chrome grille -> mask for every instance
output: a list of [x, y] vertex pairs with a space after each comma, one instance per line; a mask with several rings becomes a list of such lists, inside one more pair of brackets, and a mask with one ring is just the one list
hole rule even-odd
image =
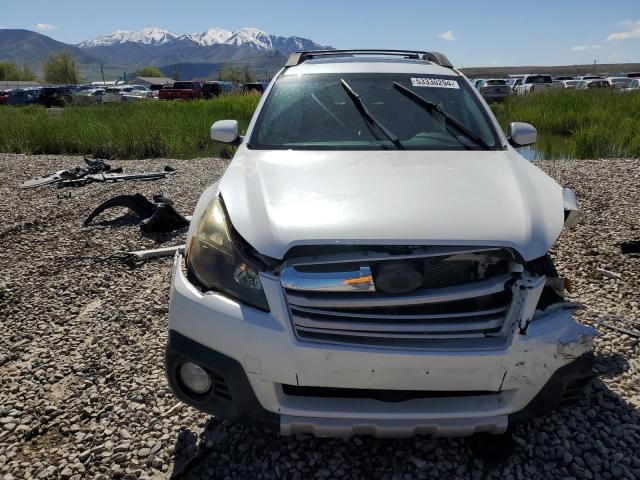
[[[410, 259], [424, 263], [424, 282], [418, 290], [404, 294], [393, 294], [376, 291], [339, 290], [296, 285], [296, 278], [306, 279], [314, 267], [305, 262], [303, 276], [296, 277], [295, 265], [288, 265], [282, 282], [294, 330], [299, 339], [309, 341], [413, 348], [456, 346], [461, 338], [487, 346], [502, 344], [505, 339], [505, 319], [510, 306], [511, 296], [510, 284], [513, 277], [505, 257], [495, 256], [495, 250], [491, 252], [457, 253], [450, 257], [443, 255], [437, 258], [427, 256]], [[358, 265], [344, 263], [354, 272], [358, 268], [376, 269], [376, 263], [365, 264], [359, 261]], [[335, 264], [328, 268], [326, 263], [318, 262], [323, 272], [331, 271], [340, 272], [341, 264]], [[466, 347], [473, 346], [467, 342]]]

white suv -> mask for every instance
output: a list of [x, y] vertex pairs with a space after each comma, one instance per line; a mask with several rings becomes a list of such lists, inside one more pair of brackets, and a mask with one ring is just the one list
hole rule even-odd
[[217, 121], [210, 130], [213, 140], [239, 146], [224, 176], [202, 194], [193, 215], [184, 255], [177, 254], [173, 273], [166, 363], [168, 380], [178, 399], [218, 417], [246, 423], [276, 423], [283, 434], [407, 436], [412, 434], [467, 435], [477, 432], [503, 433], [511, 422], [539, 415], [576, 396], [592, 374], [588, 356], [596, 331], [573, 321], [572, 312], [577, 306], [562, 299], [566, 283], [557, 273], [547, 253], [564, 228], [576, 222], [576, 198], [513, 149], [536, 141], [536, 130], [528, 124], [512, 123], [505, 137], [488, 107], [466, 78], [442, 55], [434, 52], [350, 50], [294, 53], [266, 90], [243, 138], [236, 121]]

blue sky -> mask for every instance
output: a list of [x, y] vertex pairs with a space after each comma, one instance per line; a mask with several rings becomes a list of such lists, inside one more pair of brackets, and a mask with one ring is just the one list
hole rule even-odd
[[297, 35], [339, 48], [392, 48], [441, 50], [459, 67], [499, 65], [546, 65], [563, 64], [640, 62], [640, 0], [442, 0], [438, 1], [322, 0], [312, 2], [276, 0], [235, 0], [221, 1], [191, 0], [187, 2], [114, 0], [87, 3], [68, 0], [31, 0], [27, 3], [1, 0], [0, 28], [24, 28], [38, 31], [64, 42], [77, 43], [91, 36], [110, 33], [116, 30], [136, 30], [146, 26], [160, 26], [177, 33], [199, 32], [214, 25], [232, 30], [252, 26], [283, 36]]

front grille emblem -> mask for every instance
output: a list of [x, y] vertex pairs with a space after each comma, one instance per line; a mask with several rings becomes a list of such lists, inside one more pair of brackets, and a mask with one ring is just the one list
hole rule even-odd
[[378, 290], [388, 293], [397, 294], [409, 293], [419, 288], [423, 282], [423, 274], [417, 270], [411, 262], [401, 261], [390, 261], [388, 262], [381, 262], [376, 268], [375, 285]]

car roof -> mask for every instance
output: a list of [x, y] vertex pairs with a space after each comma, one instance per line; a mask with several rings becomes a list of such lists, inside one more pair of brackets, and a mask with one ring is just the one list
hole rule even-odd
[[405, 73], [431, 75], [461, 76], [455, 70], [419, 59], [376, 57], [375, 56], [359, 57], [348, 57], [312, 58], [298, 65], [286, 68], [284, 76], [327, 73]]

